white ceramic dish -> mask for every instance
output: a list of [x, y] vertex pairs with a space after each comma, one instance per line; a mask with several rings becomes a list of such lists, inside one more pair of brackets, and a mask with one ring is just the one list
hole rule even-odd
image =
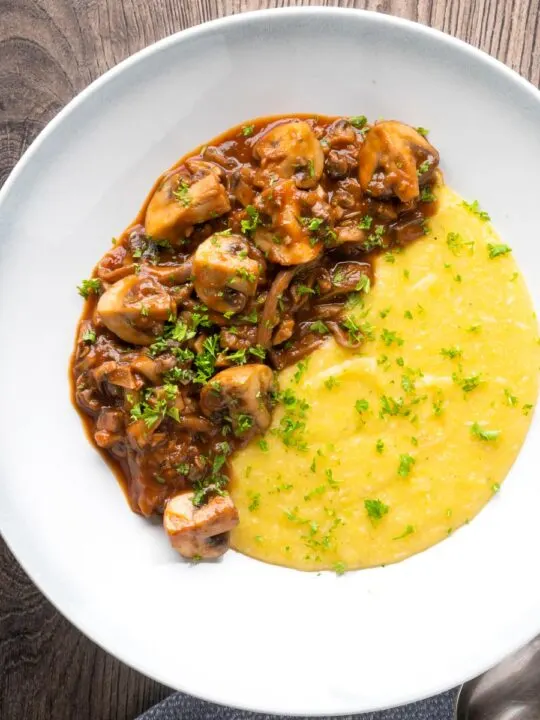
[[540, 93], [503, 65], [458, 41], [427, 28], [383, 15], [312, 8], [256, 13], [228, 18], [170, 37], [127, 60], [84, 91], [47, 127], [17, 166], [0, 195], [0, 334], [2, 338], [0, 438], [0, 521], [5, 538], [23, 566], [53, 603], [88, 636], [125, 662], [168, 685], [217, 702], [263, 711], [297, 714], [353, 713], [405, 703], [442, 691], [486, 669], [540, 631], [540, 585], [537, 572], [540, 442], [539, 417], [535, 418], [523, 450], [499, 496], [470, 525], [431, 550], [395, 566], [352, 573], [340, 578], [328, 573], [318, 576], [265, 565], [230, 552], [220, 564], [192, 567], [180, 561], [158, 527], [130, 513], [119, 486], [85, 437], [68, 397], [67, 364], [81, 303], [74, 288], [110, 243], [110, 238], [130, 222], [157, 175], [186, 151], [237, 123], [258, 115], [299, 111], [393, 117], [430, 128], [449, 183], [468, 198], [478, 198], [491, 214], [505, 241], [512, 245], [538, 307], [540, 300], [540, 249], [536, 236], [540, 179]]

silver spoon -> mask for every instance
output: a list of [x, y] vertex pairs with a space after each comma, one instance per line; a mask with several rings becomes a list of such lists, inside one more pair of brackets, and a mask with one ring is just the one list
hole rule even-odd
[[464, 684], [457, 698], [455, 720], [540, 720], [540, 635], [533, 641], [498, 665], [479, 677]]

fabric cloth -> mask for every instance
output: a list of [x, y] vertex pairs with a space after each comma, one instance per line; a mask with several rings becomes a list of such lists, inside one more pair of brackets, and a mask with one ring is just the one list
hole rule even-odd
[[[137, 720], [247, 720], [251, 718], [258, 720], [285, 720], [276, 716], [251, 713], [209, 703], [181, 693], [176, 693], [141, 715]], [[421, 702], [381, 712], [369, 713], [358, 716], [344, 716], [339, 720], [352, 720], [356, 718], [363, 720], [453, 720], [454, 714], [454, 705], [457, 691], [453, 690]]]

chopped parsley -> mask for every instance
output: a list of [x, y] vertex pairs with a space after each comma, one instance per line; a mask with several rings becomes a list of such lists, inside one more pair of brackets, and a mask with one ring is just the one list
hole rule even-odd
[[462, 349], [457, 346], [453, 346], [448, 348], [442, 348], [439, 353], [444, 357], [449, 359], [462, 358]]
[[310, 325], [310, 329], [312, 332], [316, 332], [320, 334], [325, 334], [329, 333], [329, 330], [326, 324], [320, 320], [319, 320], [312, 322]]
[[387, 347], [389, 347], [394, 343], [401, 347], [404, 343], [404, 339], [400, 337], [396, 331], [391, 331], [385, 328], [382, 331], [380, 338]]
[[341, 562], [337, 562], [333, 565], [333, 569], [336, 574], [336, 575], [340, 576], [344, 575], [347, 570], [347, 567], [345, 563]]
[[331, 390], [339, 385], [339, 380], [334, 377], [335, 376], [330, 376], [330, 377], [326, 379], [324, 383], [325, 387], [329, 390]]
[[424, 137], [427, 137], [429, 133], [429, 129], [420, 126], [416, 128], [416, 130], [417, 132]]
[[264, 452], [268, 452], [269, 448], [268, 442], [264, 439], [260, 439], [258, 443], [260, 449]]
[[480, 218], [483, 221], [490, 221], [490, 216], [486, 211], [482, 210], [477, 199], [470, 203], [465, 200], [460, 204], [473, 214]]
[[367, 117], [363, 115], [359, 115], [361, 116], [353, 116], [349, 118], [349, 122], [356, 128], [359, 129], [363, 129], [367, 123]]
[[403, 454], [400, 454], [398, 469], [398, 475], [401, 477], [408, 477], [412, 469], [416, 462], [414, 457], [407, 453]]
[[363, 291], [366, 295], [370, 292], [371, 286], [371, 282], [369, 276], [365, 274], [363, 274], [358, 282], [354, 288], [355, 292], [359, 292]]
[[79, 286], [76, 287], [79, 293], [84, 299], [88, 299], [90, 294], [99, 294], [102, 289], [102, 281], [98, 278], [94, 278], [83, 280]]
[[241, 221], [241, 229], [242, 233], [246, 234], [250, 234], [254, 232], [260, 223], [260, 217], [258, 212], [252, 205], [248, 205], [245, 209], [248, 216], [248, 218]]
[[506, 388], [505, 387], [504, 392], [506, 403], [509, 407], [514, 407], [518, 405], [518, 398], [512, 394], [510, 390]]
[[427, 160], [426, 160], [418, 166], [417, 172], [418, 176], [424, 174], [429, 171], [430, 165], [429, 161]]
[[293, 378], [295, 384], [298, 384], [303, 376], [307, 371], [308, 367], [309, 359], [298, 362]]
[[426, 187], [421, 190], [420, 195], [420, 201], [423, 202], [429, 203], [434, 202], [436, 198], [432, 191], [431, 187]]
[[251, 513], [252, 512], [256, 510], [260, 507], [260, 500], [261, 496], [260, 493], [254, 493], [251, 498], [251, 501], [249, 507], [248, 505], [248, 509]]
[[298, 295], [312, 295], [316, 294], [316, 290], [305, 285], [299, 284], [295, 288]]
[[254, 131], [255, 127], [253, 124], [251, 125], [247, 125], [243, 127], [242, 128], [242, 134], [244, 137], [248, 137], [252, 135]]
[[178, 202], [184, 207], [186, 208], [190, 206], [191, 202], [189, 195], [189, 185], [183, 178], [179, 183], [177, 189], [173, 193], [173, 195]]
[[366, 499], [364, 502], [364, 506], [368, 515], [368, 517], [374, 521], [380, 520], [388, 513], [390, 508], [385, 503], [378, 499]]
[[360, 229], [364, 229], [369, 230], [371, 227], [373, 222], [373, 218], [368, 215], [364, 215], [366, 216], [363, 216], [358, 224], [358, 228]]
[[355, 408], [358, 413], [361, 414], [369, 410], [369, 402], [365, 399], [360, 399], [355, 402]]
[[471, 435], [483, 441], [495, 441], [500, 436], [501, 432], [500, 430], [491, 430], [485, 429], [480, 426], [478, 422], [474, 422], [471, 427], [470, 430]]
[[382, 454], [382, 453], [384, 450], [385, 445], [382, 439], [378, 439], [375, 446], [376, 450], [377, 453]]
[[487, 244], [489, 258], [492, 259], [502, 256], [506, 255], [512, 252], [511, 248], [505, 244], [493, 244], [489, 243]]
[[415, 532], [415, 529], [413, 525], [407, 525], [403, 533], [391, 539], [395, 540], [399, 540], [403, 539], [407, 537]]
[[472, 391], [476, 389], [482, 382], [480, 374], [476, 373], [466, 377], [457, 373], [452, 373], [452, 379], [456, 384], [460, 386], [463, 391], [467, 393]]
[[236, 436], [240, 436], [244, 434], [253, 427], [254, 422], [252, 416], [245, 414], [238, 414], [235, 418], [235, 425], [234, 432]]
[[94, 330], [88, 329], [82, 336], [82, 341], [89, 344], [93, 344], [96, 340], [96, 334]]
[[459, 256], [463, 251], [467, 249], [472, 254], [474, 251], [474, 241], [465, 241], [461, 235], [461, 234], [454, 232], [450, 232], [447, 234], [447, 238], [446, 242], [449, 249], [455, 256]]

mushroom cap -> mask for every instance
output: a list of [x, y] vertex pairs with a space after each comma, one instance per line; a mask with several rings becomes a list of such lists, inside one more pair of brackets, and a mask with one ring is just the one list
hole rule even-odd
[[[366, 134], [365, 141], [359, 152], [359, 178], [363, 191], [374, 197], [388, 198], [395, 195], [403, 202], [408, 202], [417, 198], [420, 192], [420, 185], [428, 181], [439, 162], [439, 153], [414, 127], [395, 121], [384, 121], [374, 125]], [[419, 167], [427, 161], [428, 169], [419, 175]]]
[[260, 161], [262, 169], [270, 169], [282, 178], [294, 178], [296, 185], [302, 188], [311, 188], [317, 185], [322, 175], [324, 164], [324, 154], [320, 144], [309, 124], [304, 121], [289, 121], [276, 124], [267, 131], [258, 139], [253, 148], [253, 155]]
[[96, 310], [97, 315], [109, 330], [126, 342], [139, 345], [148, 345], [155, 341], [156, 336], [162, 331], [164, 323], [172, 314], [176, 314], [176, 307], [170, 296], [160, 283], [150, 276], [131, 275], [118, 281], [108, 288], [104, 294], [99, 299]]
[[247, 299], [255, 295], [261, 270], [259, 263], [249, 256], [250, 246], [242, 235], [225, 235], [215, 234], [201, 243], [195, 252], [193, 259], [193, 274], [195, 291], [203, 303], [210, 308], [219, 312], [239, 312], [246, 306]]
[[[174, 242], [180, 233], [196, 224], [201, 223], [230, 211], [230, 204], [226, 189], [220, 181], [218, 174], [206, 168], [197, 168], [206, 174], [193, 182], [184, 169], [166, 178], [157, 188], [147, 206], [144, 225], [148, 236], [163, 239], [167, 239]], [[210, 163], [199, 163], [207, 167]]]
[[164, 510], [163, 521], [164, 528], [170, 539], [173, 548], [186, 558], [217, 558], [224, 554], [229, 546], [229, 531], [237, 525], [239, 520], [237, 511], [229, 494], [213, 496], [207, 503], [200, 507], [193, 506], [194, 492], [188, 491], [175, 496], [168, 501]]
[[204, 386], [201, 392], [200, 399], [201, 408], [204, 414], [209, 417], [227, 408], [232, 420], [234, 430], [238, 435], [238, 420], [240, 416], [250, 416], [252, 423], [251, 427], [263, 433], [269, 427], [271, 420], [270, 406], [271, 402], [271, 392], [274, 386], [274, 376], [272, 371], [267, 365], [255, 363], [227, 368], [214, 376], [211, 383]]

